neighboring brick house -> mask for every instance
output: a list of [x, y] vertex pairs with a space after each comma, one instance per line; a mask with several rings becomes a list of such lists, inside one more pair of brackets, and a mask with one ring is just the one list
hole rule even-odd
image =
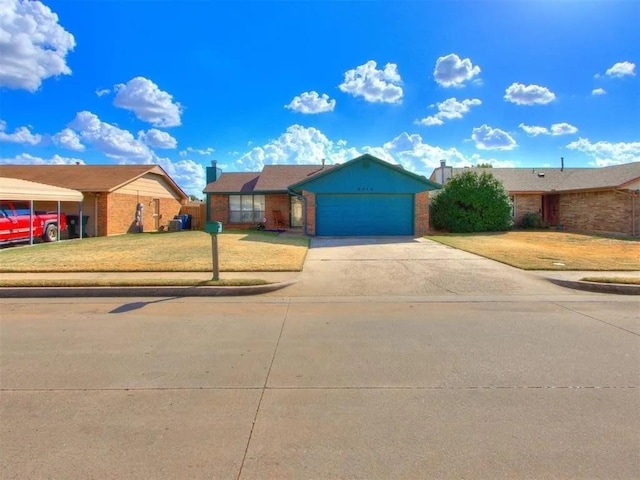
[[[137, 231], [136, 218], [138, 204], [143, 205], [141, 220], [143, 231], [156, 231], [167, 226], [169, 221], [180, 212], [181, 205], [189, 198], [159, 165], [146, 165], [0, 165], [0, 176], [21, 179], [79, 191], [84, 194], [84, 200], [81, 206], [83, 216], [89, 216], [85, 232], [91, 236], [103, 236], [127, 233]], [[69, 215], [79, 215], [79, 204], [63, 202], [60, 210]], [[37, 209], [56, 209], [56, 204], [39, 203]]]
[[215, 165], [207, 168], [207, 185], [204, 191], [207, 198], [207, 219], [222, 222], [225, 228], [254, 228], [262, 222], [267, 229], [280, 229], [299, 228], [309, 235], [330, 236], [375, 235], [424, 235], [428, 229], [428, 191], [440, 187], [421, 176], [409, 172], [370, 155], [364, 155], [340, 165], [268, 165], [259, 173], [236, 172], [223, 174]]
[[503, 183], [513, 202], [514, 225], [518, 225], [525, 214], [530, 212], [539, 213], [550, 226], [572, 230], [640, 236], [640, 162], [636, 162], [600, 168], [452, 168], [441, 161], [441, 166], [435, 169], [430, 178], [437, 183], [446, 184], [447, 180], [458, 173], [469, 170], [477, 172], [487, 171], [491, 173]]

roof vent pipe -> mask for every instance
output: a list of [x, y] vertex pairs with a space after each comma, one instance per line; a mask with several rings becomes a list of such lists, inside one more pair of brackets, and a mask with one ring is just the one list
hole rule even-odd
[[561, 172], [565, 171], [564, 170], [564, 158], [562, 157], [560, 158], [561, 162]]

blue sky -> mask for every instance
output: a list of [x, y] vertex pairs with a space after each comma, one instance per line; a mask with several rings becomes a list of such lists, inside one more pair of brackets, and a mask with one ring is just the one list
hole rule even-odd
[[558, 166], [562, 156], [567, 167], [604, 166], [640, 160], [640, 3], [634, 0], [564, 1], [308, 1], [44, 1], [0, 0], [0, 163], [159, 163], [188, 193], [198, 194], [204, 186], [204, 167], [215, 159], [224, 171], [260, 170], [264, 164], [342, 162], [367, 152], [427, 176], [442, 159], [455, 166], [489, 162], [496, 166]]

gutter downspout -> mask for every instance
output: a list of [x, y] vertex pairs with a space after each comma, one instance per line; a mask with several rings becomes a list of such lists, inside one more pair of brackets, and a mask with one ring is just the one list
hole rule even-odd
[[308, 235], [307, 226], [307, 200], [303, 195], [299, 194], [288, 188], [287, 191], [289, 194], [301, 200], [302, 200], [303, 206], [303, 232], [306, 236], [310, 236]]

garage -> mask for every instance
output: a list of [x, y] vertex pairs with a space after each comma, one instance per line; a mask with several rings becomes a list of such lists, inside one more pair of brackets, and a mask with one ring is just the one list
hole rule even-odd
[[317, 236], [357, 236], [380, 235], [412, 235], [414, 231], [414, 196], [410, 194], [319, 194], [316, 198], [316, 205], [317, 213], [316, 222]]
[[421, 236], [427, 233], [429, 226], [429, 191], [439, 189], [439, 185], [429, 181], [425, 177], [408, 171], [398, 165], [394, 165], [366, 153], [343, 164], [327, 169], [289, 187], [289, 193], [303, 199], [305, 233], [312, 236], [343, 236], [410, 235]]

